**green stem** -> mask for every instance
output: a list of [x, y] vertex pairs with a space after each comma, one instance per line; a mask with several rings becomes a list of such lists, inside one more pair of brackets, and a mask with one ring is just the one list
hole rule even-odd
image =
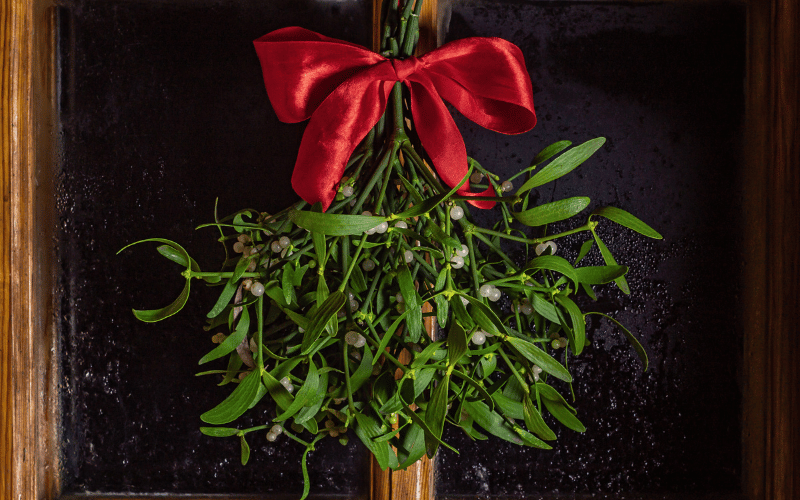
[[348, 355], [348, 346], [350, 345], [343, 341], [343, 360], [345, 375], [345, 380], [346, 388], [347, 392], [348, 404], [351, 414], [351, 416], [355, 416], [356, 412], [353, 397], [350, 376], [349, 362]]
[[505, 361], [527, 395], [531, 393], [527, 383], [522, 376], [516, 369], [511, 361], [504, 352], [502, 348], [497, 350], [497, 351]]
[[363, 248], [367, 240], [366, 235], [363, 235], [360, 242], [355, 254], [351, 262], [343, 279], [341, 284], [338, 289], [340, 292], [344, 292], [348, 281], [351, 274], [354, 266], [357, 265], [358, 259]]

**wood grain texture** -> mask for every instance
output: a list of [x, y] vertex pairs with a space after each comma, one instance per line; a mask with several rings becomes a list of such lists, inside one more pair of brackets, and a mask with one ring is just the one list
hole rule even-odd
[[1, 0], [0, 5], [0, 497], [4, 500], [12, 498], [12, 469], [15, 463], [13, 455], [13, 397], [11, 369], [12, 364], [11, 293], [11, 187], [12, 165], [16, 156], [13, 152], [12, 130], [14, 121], [15, 88], [12, 91], [12, 75], [16, 73], [13, 66], [17, 64], [15, 41], [18, 37], [12, 34], [15, 30], [15, 20], [19, 3], [8, 0]]
[[747, 146], [748, 164], [744, 178], [748, 218], [744, 225], [749, 243], [743, 288], [748, 306], [746, 313], [744, 412], [743, 416], [745, 492], [752, 500], [788, 500], [800, 497], [800, 439], [796, 425], [800, 417], [800, 338], [796, 319], [800, 306], [800, 77], [800, 7], [795, 0], [752, 0], [749, 10], [747, 104], [748, 142]]
[[[746, 323], [744, 398], [744, 491], [751, 500], [789, 500], [800, 497], [800, 439], [795, 423], [800, 420], [800, 335], [795, 318], [800, 307], [800, 81], [800, 7], [796, 0], [751, 0], [748, 12], [747, 161], [743, 182], [747, 217], [742, 226], [748, 243], [742, 289], [748, 306], [743, 315]], [[49, 157], [47, 100], [42, 98], [52, 83], [38, 69], [46, 66], [48, 27], [43, 9], [30, 0], [0, 0], [0, 500], [57, 498], [57, 478], [54, 472], [56, 413], [51, 403], [56, 386], [50, 350], [53, 344], [51, 325], [38, 307], [50, 307], [42, 286], [48, 284], [47, 254], [22, 251], [48, 231], [40, 217], [47, 208], [43, 198], [52, 194], [47, 172], [37, 171], [37, 159]], [[391, 474], [373, 469], [373, 499], [433, 498], [432, 465], [429, 461], [417, 471]], [[431, 34], [439, 31], [438, 18], [421, 22]], [[441, 3], [427, 0], [426, 16], [439, 11]]]

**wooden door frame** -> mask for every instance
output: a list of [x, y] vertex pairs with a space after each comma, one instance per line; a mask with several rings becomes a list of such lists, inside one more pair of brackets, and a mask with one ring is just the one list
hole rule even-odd
[[[741, 222], [746, 244], [742, 283], [745, 331], [743, 389], [743, 491], [749, 500], [792, 500], [800, 495], [800, 433], [794, 423], [800, 420], [800, 338], [796, 317], [800, 302], [800, 3], [795, 0], [752, 0], [748, 2], [744, 192], [745, 216]], [[54, 19], [42, 0], [0, 0], [0, 500], [58, 499], [58, 393], [55, 323], [53, 316], [54, 260], [52, 245], [54, 174], [56, 162], [53, 95]], [[376, 499], [432, 499], [431, 466], [428, 462], [423, 468], [403, 474], [373, 473], [372, 497]], [[427, 0], [425, 31], [437, 34], [439, 1]]]

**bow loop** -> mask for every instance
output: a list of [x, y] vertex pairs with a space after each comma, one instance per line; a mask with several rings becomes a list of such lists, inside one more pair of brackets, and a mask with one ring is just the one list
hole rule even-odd
[[[497, 38], [471, 38], [450, 43], [419, 58], [387, 59], [362, 47], [293, 26], [275, 31], [256, 40], [254, 44], [261, 63], [267, 93], [279, 119], [285, 122], [296, 122], [311, 119], [302, 140], [292, 179], [293, 188], [309, 203], [321, 202], [326, 210], [333, 200], [347, 162], [355, 148], [383, 114], [394, 82], [402, 81], [408, 86], [412, 113], [419, 138], [440, 177], [449, 186], [457, 185], [468, 172], [466, 149], [459, 131], [442, 100], [446, 100], [471, 120], [488, 129], [508, 134], [523, 133], [536, 124], [531, 85], [520, 49], [510, 43]], [[493, 195], [491, 189], [483, 193], [473, 193], [466, 184], [458, 192], [467, 196]], [[491, 208], [495, 203], [487, 201], [471, 201], [480, 208]]]

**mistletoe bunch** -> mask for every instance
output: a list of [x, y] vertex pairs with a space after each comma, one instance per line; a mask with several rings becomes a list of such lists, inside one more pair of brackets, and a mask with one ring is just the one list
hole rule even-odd
[[[548, 449], [556, 436], [543, 417], [546, 412], [572, 431], [585, 431], [573, 408], [551, 382], [556, 379], [570, 384], [569, 357], [579, 355], [586, 345], [586, 316], [599, 312], [582, 312], [573, 299], [579, 292], [595, 299], [594, 286], [613, 282], [627, 294], [626, 267], [618, 264], [595, 230], [605, 218], [654, 239], [662, 236], [628, 212], [612, 207], [600, 207], [569, 231], [547, 235], [547, 224], [578, 217], [590, 200], [580, 196], [532, 207], [529, 196], [535, 189], [571, 172], [604, 145], [603, 137], [572, 147], [567, 140], [546, 147], [527, 168], [505, 182], [470, 158], [466, 174], [455, 186], [444, 186], [430, 165], [411, 114], [407, 88], [396, 82], [391, 90], [388, 109], [351, 155], [330, 206], [302, 201], [274, 215], [246, 209], [206, 225], [219, 228], [226, 257], [220, 271], [206, 272], [175, 242], [157, 238], [159, 253], [184, 267], [185, 288], [176, 301], [161, 310], [133, 311], [143, 322], [159, 321], [178, 312], [187, 300], [193, 278], [220, 288], [219, 298], [209, 312], [207, 330], [216, 332], [211, 341], [217, 344], [199, 363], [227, 362], [207, 372], [234, 388], [226, 399], [200, 416], [205, 435], [241, 439], [243, 465], [249, 458], [248, 440], [259, 430], [258, 439], [276, 440], [282, 433], [306, 447], [302, 465], [308, 493], [305, 456], [326, 435], [345, 441], [352, 430], [383, 468], [404, 469], [440, 447], [445, 423], [458, 427], [474, 439], [486, 439], [485, 433], [519, 445]], [[387, 58], [410, 57], [418, 38], [417, 17], [422, 0], [409, 0], [402, 6], [386, 4], [382, 51]], [[486, 229], [473, 222], [470, 202], [498, 202], [501, 221]], [[556, 255], [558, 238], [582, 232], [588, 236], [574, 263]], [[272, 419], [251, 429], [231, 426], [251, 408], [272, 408]], [[605, 266], [578, 266], [595, 245], [605, 261]], [[641, 358], [646, 370], [647, 356], [632, 334], [617, 322]], [[503, 240], [516, 245], [516, 254], [527, 256], [521, 264], [503, 251]], [[463, 186], [489, 190], [480, 196], [464, 194]]]

